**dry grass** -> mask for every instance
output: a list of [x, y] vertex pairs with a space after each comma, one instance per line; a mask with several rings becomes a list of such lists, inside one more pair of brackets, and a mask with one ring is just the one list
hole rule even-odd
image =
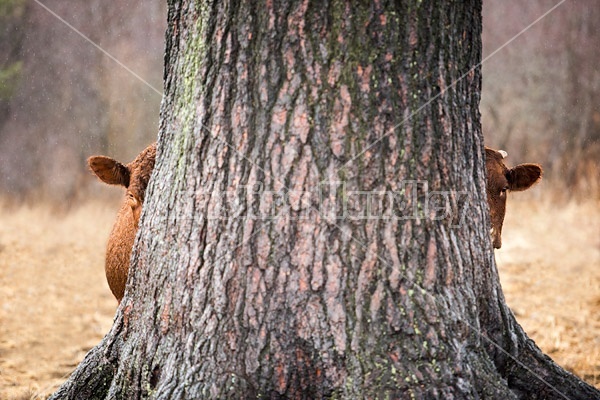
[[[91, 203], [65, 214], [44, 206], [26, 207], [14, 209], [0, 208], [0, 338], [0, 399], [43, 399], [60, 385], [92, 346], [96, 345], [111, 326], [116, 304], [106, 284], [103, 268], [105, 244], [117, 207]], [[560, 364], [596, 386], [600, 384], [600, 204], [590, 202], [578, 205], [570, 204], [559, 208], [533, 201], [519, 201], [516, 197], [510, 201], [503, 237], [504, 247], [496, 253], [502, 282], [508, 302], [515, 312], [520, 323], [541, 348]]]
[[496, 252], [496, 258], [505, 295], [519, 322], [538, 346], [559, 364], [600, 389], [600, 201], [590, 201], [581, 204], [571, 203], [559, 206], [531, 201], [513, 201], [511, 197], [503, 233], [503, 248]]
[[61, 214], [50, 208], [41, 206], [13, 209], [1, 208], [0, 215], [0, 297], [2, 301], [0, 311], [0, 399], [43, 399], [62, 383], [91, 347], [97, 344], [111, 326], [116, 304], [107, 286], [104, 275], [104, 247], [116, 209], [91, 203], [68, 214]]

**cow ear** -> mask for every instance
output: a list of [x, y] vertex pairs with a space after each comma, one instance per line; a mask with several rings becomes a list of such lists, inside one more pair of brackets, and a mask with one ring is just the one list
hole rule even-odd
[[509, 185], [509, 190], [514, 191], [522, 191], [527, 189], [540, 180], [542, 176], [542, 168], [537, 164], [520, 164], [507, 171], [506, 175]]
[[130, 173], [127, 167], [119, 162], [111, 158], [103, 156], [93, 156], [88, 159], [88, 164], [93, 173], [104, 182], [108, 184], [119, 185], [126, 187], [128, 187], [130, 182]]

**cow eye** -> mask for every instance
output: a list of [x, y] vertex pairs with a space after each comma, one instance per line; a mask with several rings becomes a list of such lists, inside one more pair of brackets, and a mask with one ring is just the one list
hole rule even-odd
[[127, 192], [127, 201], [131, 207], [133, 207], [139, 204], [139, 202], [135, 196], [134, 197], [133, 193]]
[[505, 195], [508, 189], [509, 189], [507, 185], [506, 187], [504, 187], [502, 188], [500, 193], [501, 195]]

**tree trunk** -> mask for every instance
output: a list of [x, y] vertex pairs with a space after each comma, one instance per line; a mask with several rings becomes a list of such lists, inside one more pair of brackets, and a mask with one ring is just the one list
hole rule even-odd
[[195, 2], [172, 0], [169, 5], [165, 83], [156, 169], [149, 187], [131, 265], [128, 287], [111, 330], [52, 398], [211, 398], [215, 399], [292, 398], [495, 398], [593, 398], [600, 393], [553, 363], [525, 335], [504, 302], [493, 257], [486, 204], [483, 139], [479, 121], [481, 30], [481, 0], [450, 2], [407, 0], [400, 2], [243, 2], [229, 1]]

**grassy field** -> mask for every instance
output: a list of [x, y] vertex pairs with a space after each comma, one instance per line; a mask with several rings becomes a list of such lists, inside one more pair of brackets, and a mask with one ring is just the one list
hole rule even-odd
[[89, 204], [65, 215], [43, 206], [4, 210], [0, 212], [0, 381], [0, 399], [42, 399], [52, 392], [64, 381], [90, 348], [97, 344], [110, 327], [117, 303], [110, 292], [104, 276], [104, 247], [115, 212], [113, 207]]
[[503, 248], [495, 252], [501, 281], [507, 302], [515, 314], [518, 321], [533, 340], [560, 365], [600, 388], [600, 202], [590, 202], [578, 205], [573, 203], [559, 206], [548, 203], [539, 205], [534, 202], [510, 202], [503, 232]]
[[[0, 208], [0, 399], [41, 399], [51, 393], [64, 381], [90, 348], [97, 344], [109, 329], [117, 305], [106, 284], [103, 267], [104, 247], [116, 210], [116, 205], [88, 203], [68, 213], [58, 212], [47, 206]], [[496, 252], [502, 283], [508, 303], [525, 329], [541, 348], [560, 364], [600, 388], [600, 204], [591, 202], [561, 206], [509, 199], [509, 210], [504, 229], [502, 249]]]

